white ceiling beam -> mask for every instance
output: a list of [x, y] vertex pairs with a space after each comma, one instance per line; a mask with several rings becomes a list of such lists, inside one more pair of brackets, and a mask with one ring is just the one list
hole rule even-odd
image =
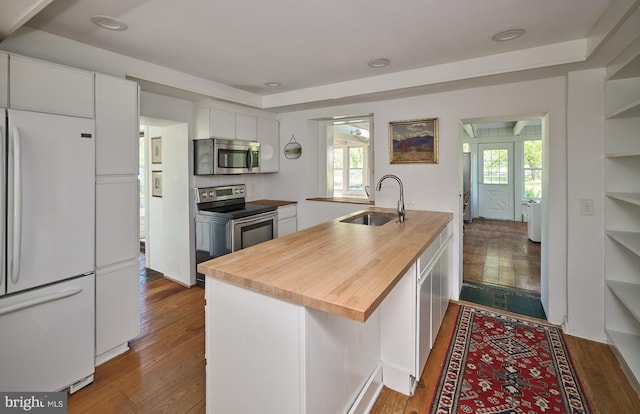
[[38, 13], [54, 0], [2, 0], [2, 15], [0, 15], [0, 43], [4, 40]]
[[475, 138], [476, 136], [475, 130], [473, 125], [471, 124], [466, 124], [466, 123], [462, 125], [464, 129], [470, 137]]
[[528, 122], [527, 120], [519, 120], [521, 121], [517, 121], [513, 128], [513, 136], [519, 136], [519, 135]]

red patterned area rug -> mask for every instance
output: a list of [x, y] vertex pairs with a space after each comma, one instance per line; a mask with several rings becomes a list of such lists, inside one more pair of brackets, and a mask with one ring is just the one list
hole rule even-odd
[[486, 310], [461, 305], [459, 314], [430, 411], [431, 414], [450, 413], [500, 414], [569, 413], [591, 413], [591, 408], [572, 364], [560, 328], [533, 322]]

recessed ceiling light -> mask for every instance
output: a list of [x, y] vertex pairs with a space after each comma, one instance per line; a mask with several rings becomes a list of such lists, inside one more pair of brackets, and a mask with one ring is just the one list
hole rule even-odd
[[375, 68], [382, 68], [388, 66], [391, 62], [389, 59], [385, 58], [381, 58], [377, 59], [371, 60], [366, 64], [370, 67]]
[[268, 81], [270, 82], [266, 82], [263, 84], [267, 87], [274, 88], [278, 87], [282, 85], [282, 83], [277, 81]]
[[100, 15], [98, 15], [91, 17], [90, 21], [98, 26], [109, 30], [122, 31], [126, 30], [129, 26], [127, 24], [113, 17]]
[[507, 41], [515, 39], [521, 36], [525, 33], [525, 29], [512, 29], [504, 31], [503, 31], [494, 35], [492, 38], [495, 41]]

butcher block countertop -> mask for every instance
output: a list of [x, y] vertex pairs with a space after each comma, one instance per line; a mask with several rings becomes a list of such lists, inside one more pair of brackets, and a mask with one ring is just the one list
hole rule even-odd
[[276, 200], [264, 199], [259, 200], [251, 201], [251, 203], [279, 207], [281, 207], [293, 204], [297, 204], [298, 203], [294, 201]]
[[[405, 222], [400, 224], [395, 209], [373, 207], [223, 256], [198, 264], [198, 271], [208, 276], [223, 280], [295, 303], [361, 322], [366, 321], [424, 250], [445, 227], [452, 218], [452, 213], [407, 210]], [[388, 213], [396, 215], [393, 220], [381, 226], [371, 226], [340, 222], [345, 219], [366, 211]]]

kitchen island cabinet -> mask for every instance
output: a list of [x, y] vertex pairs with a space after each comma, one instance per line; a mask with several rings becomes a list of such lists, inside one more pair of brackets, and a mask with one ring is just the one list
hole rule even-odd
[[[366, 412], [373, 404], [385, 380], [385, 368], [406, 375], [404, 383], [409, 384], [412, 376], [417, 377], [417, 338], [421, 329], [431, 330], [431, 320], [418, 322], [416, 287], [421, 260], [434, 242], [438, 252], [451, 243], [449, 238], [451, 213], [407, 211], [406, 221], [400, 225], [395, 219], [381, 226], [369, 226], [342, 222], [347, 216], [202, 263], [197, 268], [207, 276], [206, 300], [207, 412], [349, 413]], [[405, 341], [412, 353], [407, 364], [398, 367], [398, 352], [406, 352], [402, 346], [395, 348], [383, 343], [383, 334], [394, 324], [402, 324], [407, 332], [399, 341]], [[372, 208], [377, 213], [395, 215], [395, 210]], [[449, 272], [452, 266], [439, 266]], [[405, 394], [413, 391], [405, 386]]]

